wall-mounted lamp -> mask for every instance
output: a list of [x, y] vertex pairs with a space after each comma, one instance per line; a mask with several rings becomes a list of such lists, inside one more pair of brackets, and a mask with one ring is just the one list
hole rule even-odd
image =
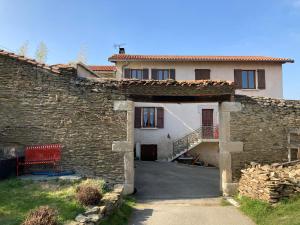
[[170, 139], [171, 138], [168, 132], [167, 138]]

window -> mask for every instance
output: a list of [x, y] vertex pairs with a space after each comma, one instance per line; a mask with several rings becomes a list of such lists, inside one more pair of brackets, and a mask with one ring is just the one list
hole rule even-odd
[[151, 72], [151, 76], [153, 80], [166, 80], [171, 79], [175, 80], [175, 69], [152, 69]]
[[293, 148], [291, 149], [290, 150], [290, 159], [291, 161], [298, 160], [300, 159], [300, 148], [296, 149], [297, 148]]
[[255, 71], [253, 70], [243, 70], [242, 73], [242, 88], [245, 89], [255, 89]]
[[209, 80], [210, 78], [210, 69], [195, 69], [195, 80]]
[[157, 72], [157, 76], [158, 80], [165, 80], [169, 79], [169, 70], [158, 70]]
[[161, 107], [135, 107], [135, 116], [134, 127], [137, 128], [164, 128], [164, 109]]
[[148, 73], [148, 69], [133, 69], [128, 68], [124, 69], [124, 78], [131, 79], [137, 79], [141, 80], [145, 79], [143, 80], [149, 79]]
[[138, 69], [132, 69], [131, 72], [131, 78], [134, 79], [140, 79], [141, 81], [142, 77], [142, 70]]
[[154, 108], [146, 107], [148, 108], [143, 108], [142, 113], [143, 113], [142, 122], [142, 127], [147, 128], [154, 128], [155, 126], [155, 108], [153, 107]]

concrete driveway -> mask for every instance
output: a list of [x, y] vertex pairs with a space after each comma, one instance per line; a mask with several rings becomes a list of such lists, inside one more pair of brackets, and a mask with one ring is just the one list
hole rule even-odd
[[135, 196], [137, 201], [133, 214], [129, 221], [129, 225], [255, 225], [252, 221], [232, 206], [221, 206], [221, 199], [219, 189], [219, 173], [218, 169], [212, 168], [203, 168], [173, 163], [153, 162], [136, 162], [135, 179], [138, 191]]
[[219, 179], [219, 170], [216, 168], [207, 168], [174, 163], [162, 162], [136, 161], [135, 166], [135, 186], [137, 190], [136, 196], [138, 200], [145, 199], [168, 199], [172, 200], [177, 199], [190, 199], [201, 198], [216, 197], [220, 196]]

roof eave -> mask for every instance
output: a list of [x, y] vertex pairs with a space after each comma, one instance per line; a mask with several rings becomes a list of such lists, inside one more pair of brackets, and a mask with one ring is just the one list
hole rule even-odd
[[294, 63], [296, 61], [293, 59], [288, 59], [283, 63]]
[[172, 60], [170, 59], [166, 60], [162, 60], [148, 59], [149, 60], [143, 59], [118, 59], [110, 58], [107, 60], [114, 63], [119, 62], [216, 62], [233, 63], [238, 62], [243, 63], [241, 62], [252, 63], [282, 63], [280, 64], [289, 63], [293, 63], [295, 62], [294, 59], [288, 59], [279, 61], [265, 60], [224, 60], [180, 60], [176, 59]]

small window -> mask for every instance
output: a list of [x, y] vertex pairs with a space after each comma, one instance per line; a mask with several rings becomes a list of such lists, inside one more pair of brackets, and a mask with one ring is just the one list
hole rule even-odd
[[142, 69], [137, 69], [125, 68], [124, 71], [124, 78], [128, 79], [132, 79], [145, 80], [149, 79], [149, 75], [148, 77], [149, 72], [147, 71], [150, 71], [146, 68]]
[[195, 80], [209, 80], [210, 78], [210, 69], [195, 69]]
[[170, 74], [168, 69], [164, 69], [166, 70], [158, 70], [157, 72], [157, 76], [158, 80], [165, 80], [169, 79], [170, 75], [168, 74]]
[[137, 128], [164, 128], [164, 108], [162, 107], [135, 107], [135, 114], [134, 127]]
[[255, 89], [255, 71], [253, 70], [243, 70], [242, 73], [242, 88], [245, 89]]
[[142, 76], [143, 72], [141, 69], [132, 69], [131, 72], [131, 78], [133, 79], [137, 79], [142, 80]]
[[291, 161], [298, 160], [300, 159], [300, 147], [299, 149], [293, 148], [291, 150], [290, 157]]
[[143, 107], [142, 113], [143, 117], [142, 118], [142, 127], [147, 128], [153, 128], [157, 127], [155, 125], [155, 117], [156, 113], [155, 112], [155, 108], [153, 107], [145, 107], [144, 109]]

